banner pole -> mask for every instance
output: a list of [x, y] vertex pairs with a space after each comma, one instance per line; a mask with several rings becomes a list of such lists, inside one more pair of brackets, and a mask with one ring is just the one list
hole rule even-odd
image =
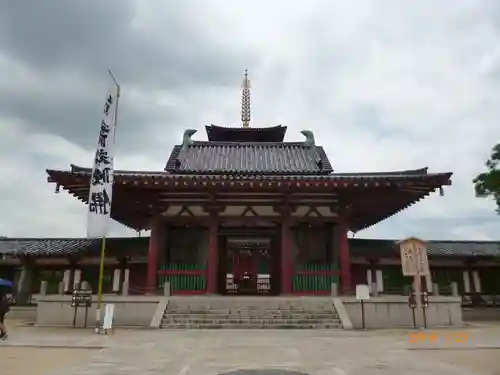
[[[101, 240], [100, 259], [98, 289], [97, 301], [96, 316], [96, 322], [95, 333], [99, 334], [101, 331], [102, 323], [101, 316], [103, 287], [104, 265], [105, 260], [106, 240], [106, 235], [104, 235]], [[114, 145], [116, 134], [116, 128], [118, 113], [118, 104], [120, 96], [120, 87], [110, 69], [108, 72], [113, 81], [116, 86], [116, 101], [114, 110], [113, 129], [113, 143]], [[112, 165], [114, 166], [114, 159]]]
[[103, 286], [104, 263], [105, 259], [106, 237], [101, 238], [100, 259], [100, 266], [99, 273], [98, 288], [96, 316], [96, 323], [95, 332], [100, 334], [101, 328], [101, 310]]
[[116, 135], [116, 128], [118, 117], [118, 106], [120, 97], [120, 93], [121, 89], [120, 86], [116, 80], [111, 70], [109, 68], [108, 72], [113, 81], [116, 86], [117, 90], [117, 94], [116, 101], [114, 117], [114, 129], [115, 129], [114, 133], [114, 137], [113, 142], [115, 141]]

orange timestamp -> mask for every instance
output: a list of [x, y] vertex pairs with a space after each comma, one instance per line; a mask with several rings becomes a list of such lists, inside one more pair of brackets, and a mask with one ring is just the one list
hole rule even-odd
[[422, 343], [431, 344], [469, 344], [469, 333], [457, 331], [445, 332], [424, 331], [422, 332], [409, 333], [409, 343], [414, 344], [424, 344]]

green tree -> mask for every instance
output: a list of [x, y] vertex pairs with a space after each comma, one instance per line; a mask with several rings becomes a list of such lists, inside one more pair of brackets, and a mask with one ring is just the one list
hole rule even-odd
[[496, 211], [500, 215], [500, 144], [498, 144], [493, 147], [492, 154], [485, 164], [487, 171], [478, 175], [473, 181], [475, 188], [476, 197], [491, 197], [495, 200], [497, 207]]

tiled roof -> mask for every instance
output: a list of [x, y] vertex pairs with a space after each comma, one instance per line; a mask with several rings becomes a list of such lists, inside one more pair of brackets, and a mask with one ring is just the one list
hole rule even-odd
[[[127, 192], [127, 186], [133, 186], [143, 190], [153, 185], [165, 187], [165, 190], [175, 191], [182, 187], [192, 188], [197, 186], [202, 189], [207, 186], [216, 187], [231, 187], [251, 189], [256, 185], [271, 190], [285, 187], [296, 190], [316, 189], [333, 194], [342, 189], [364, 189], [364, 199], [354, 199], [350, 208], [352, 219], [350, 229], [356, 232], [375, 224], [415, 203], [442, 186], [451, 184], [451, 173], [428, 173], [426, 167], [422, 169], [375, 173], [365, 173], [289, 174], [256, 173], [252, 174], [210, 173], [174, 173], [163, 171], [142, 171], [120, 170], [114, 171], [114, 187], [123, 193], [117, 202], [117, 207], [128, 207], [130, 197]], [[83, 202], [88, 203], [88, 187], [91, 168], [84, 168], [72, 165], [70, 170], [47, 170], [48, 182], [56, 184], [56, 193], [61, 186]], [[131, 228], [144, 229], [154, 205], [148, 206], [144, 205], [134, 212], [120, 211], [115, 209], [112, 213], [114, 219]], [[371, 201], [384, 200], [385, 204], [373, 205]], [[414, 191], [405, 191], [405, 186], [416, 187]]]
[[[100, 248], [100, 239], [72, 238], [37, 238], [23, 239], [6, 238], [0, 240], [0, 254], [15, 254], [21, 256], [57, 256], [82, 255], [88, 253], [99, 254]], [[127, 255], [131, 253], [146, 252], [149, 238], [107, 238], [106, 253], [111, 256]]]
[[[431, 256], [454, 256], [467, 257], [500, 256], [500, 242], [486, 241], [427, 241], [428, 254]], [[399, 247], [394, 240], [362, 239], [350, 239], [350, 246], [351, 254], [361, 256], [373, 256], [382, 257], [399, 256]]]
[[[270, 182], [293, 181], [299, 180], [313, 183], [329, 182], [338, 183], [347, 182], [354, 183], [359, 182], [376, 183], [412, 181], [413, 182], [426, 183], [430, 181], [438, 182], [442, 185], [447, 185], [451, 184], [450, 179], [453, 173], [427, 173], [427, 168], [421, 169], [389, 172], [371, 173], [333, 173], [321, 175], [309, 174], [287, 174], [280, 175], [276, 174], [246, 175], [244, 174], [236, 175], [228, 173], [224, 174], [189, 174], [173, 173], [162, 171], [114, 170], [115, 183], [144, 178], [152, 179], [158, 182], [171, 180], [175, 181], [179, 180], [185, 182], [189, 180], [216, 182], [229, 180], [238, 182], [253, 181], [266, 181]], [[58, 183], [64, 186], [70, 187], [71, 183], [65, 182], [61, 179], [68, 177], [89, 177], [93, 169], [74, 165], [71, 166], [70, 170], [55, 170], [47, 169], [48, 181]]]
[[4, 239], [0, 241], [0, 249], [15, 253], [19, 255], [54, 256], [64, 256], [76, 253], [84, 253], [99, 248], [99, 240], [75, 239]]
[[283, 142], [287, 128], [286, 126], [278, 126], [262, 128], [250, 127], [246, 128], [240, 127], [224, 127], [213, 125], [205, 126], [207, 135], [209, 141], [238, 142]]
[[[99, 254], [100, 246], [99, 240], [79, 238], [61, 239], [54, 238], [50, 239], [4, 239], [0, 238], [0, 254], [14, 253], [18, 255], [43, 256], [62, 256], [91, 253], [95, 255]], [[431, 257], [485, 257], [500, 256], [500, 242], [449, 241], [428, 241], [428, 252]], [[349, 239], [351, 256], [394, 257], [399, 256], [399, 248], [395, 240], [361, 239]], [[149, 237], [133, 238], [111, 238], [107, 240], [107, 254], [111, 256], [142, 254], [146, 255]]]
[[3, 237], [1, 238], [0, 239], [0, 254], [3, 255], [14, 254], [16, 253], [16, 249], [15, 246], [10, 246], [12, 245], [5, 240], [7, 239]]
[[[281, 181], [302, 179], [312, 181], [339, 180], [337, 181], [350, 180], [370, 181], [375, 180], [386, 180], [413, 179], [417, 180], [422, 178], [437, 177], [444, 177], [451, 178], [452, 173], [428, 173], [426, 168], [420, 168], [420, 169], [400, 171], [382, 172], [377, 172], [338, 173], [333, 173], [322, 175], [292, 174], [286, 175], [273, 175], [271, 174], [258, 176], [258, 180]], [[114, 177], [151, 177], [161, 179], [182, 179], [191, 176], [184, 174], [178, 174], [159, 171], [114, 170]], [[208, 174], [201, 174], [192, 177], [202, 180], [218, 180], [222, 179], [247, 180], [255, 179], [254, 175], [209, 174]], [[48, 175], [60, 173], [68, 173], [78, 175], [89, 175], [93, 169], [74, 165], [71, 165], [71, 171], [47, 170]]]
[[197, 141], [183, 151], [181, 145], [175, 145], [167, 164], [165, 170], [172, 173], [183, 174], [232, 174], [241, 175], [272, 174], [276, 175], [291, 174], [309, 175], [314, 174], [326, 174], [332, 172], [332, 168], [323, 148], [319, 146], [307, 146], [301, 142], [252, 143], [214, 142]]

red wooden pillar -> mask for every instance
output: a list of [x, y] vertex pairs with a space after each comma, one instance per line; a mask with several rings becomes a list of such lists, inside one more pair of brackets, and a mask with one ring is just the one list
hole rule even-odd
[[147, 279], [147, 291], [152, 292], [157, 286], [158, 259], [160, 249], [161, 237], [161, 222], [159, 218], [154, 218], [151, 227], [151, 233], [148, 246], [148, 256]]
[[339, 252], [340, 274], [340, 289], [343, 294], [348, 294], [353, 291], [352, 286], [351, 267], [349, 246], [348, 239], [348, 229], [346, 223], [342, 221], [336, 225], [337, 237], [336, 235]]
[[289, 223], [286, 219], [281, 222], [281, 294], [292, 294], [293, 264], [293, 256], [291, 236], [291, 232], [289, 227]]
[[207, 264], [207, 272], [206, 289], [206, 293], [213, 294], [217, 293], [217, 278], [218, 246], [217, 242], [218, 234], [218, 215], [212, 212], [209, 227], [209, 244]]

